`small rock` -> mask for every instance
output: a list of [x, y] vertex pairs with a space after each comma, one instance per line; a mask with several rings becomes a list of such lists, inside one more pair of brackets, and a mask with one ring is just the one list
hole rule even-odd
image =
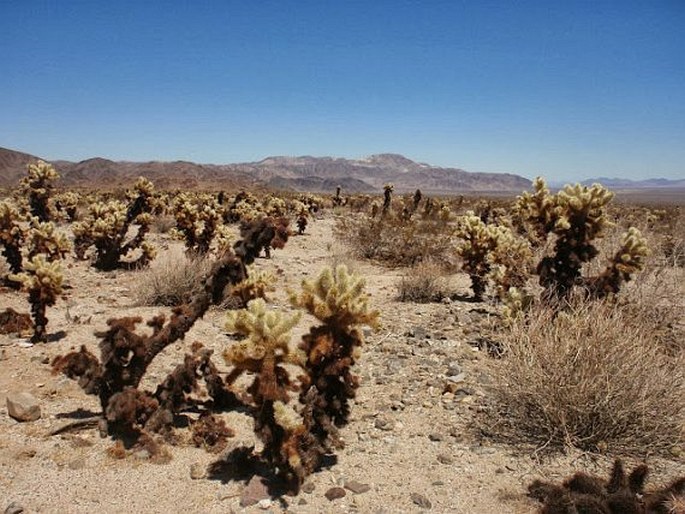
[[380, 416], [376, 418], [374, 424], [375, 428], [385, 431], [391, 431], [395, 428], [395, 423], [390, 419], [384, 416]]
[[349, 490], [355, 494], [362, 494], [368, 492], [370, 489], [370, 485], [353, 480], [345, 481], [345, 488]]
[[20, 392], [18, 393], [9, 393], [6, 399], [8, 414], [17, 421], [35, 421], [41, 417], [41, 411], [39, 401], [32, 394], [25, 392]]
[[340, 487], [332, 487], [326, 491], [325, 496], [329, 501], [333, 501], [337, 499], [342, 498], [346, 496], [346, 492], [344, 488]]
[[463, 372], [456, 375], [451, 375], [446, 378], [450, 382], [457, 384], [465, 381], [466, 376], [467, 375]]
[[424, 495], [417, 493], [411, 493], [410, 497], [413, 503], [421, 508], [426, 509], [432, 509], [432, 504]]
[[442, 464], [449, 465], [453, 464], [454, 460], [450, 455], [444, 454], [439, 454], [437, 457], [438, 462]]
[[191, 479], [196, 480], [201, 479], [206, 477], [206, 468], [199, 463], [193, 463], [190, 467], [190, 475]]
[[246, 507], [255, 505], [262, 500], [270, 498], [267, 485], [264, 479], [256, 475], [254, 475], [250, 480], [244, 489], [241, 495], [240, 504], [241, 507]]
[[307, 505], [308, 503], [305, 498], [300, 498], [298, 501], [298, 505]]
[[456, 362], [451, 362], [448, 367], [446, 374], [448, 376], [457, 376], [462, 373], [462, 369], [460, 365]]
[[427, 332], [426, 329], [422, 327], [416, 326], [417, 327], [413, 327], [408, 331], [407, 335], [414, 338], [421, 339], [429, 338], [430, 337]]
[[438, 442], [443, 440], [443, 436], [441, 434], [437, 433], [430, 433], [428, 437], [429, 437], [430, 440], [434, 442]]
[[134, 458], [138, 459], [139, 460], [149, 460], [151, 457], [151, 453], [146, 449], [141, 449], [136, 451], [132, 454]]
[[269, 509], [271, 507], [272, 503], [271, 499], [261, 499], [257, 504], [258, 508], [265, 510]]
[[311, 494], [315, 489], [315, 485], [312, 481], [307, 481], [302, 485], [301, 490], [307, 494]]
[[20, 514], [24, 512], [24, 508], [20, 504], [16, 502], [11, 502], [4, 511], [4, 514]]

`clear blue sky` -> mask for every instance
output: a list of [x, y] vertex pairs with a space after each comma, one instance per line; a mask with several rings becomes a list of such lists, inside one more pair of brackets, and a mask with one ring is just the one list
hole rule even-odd
[[78, 160], [98, 156], [119, 160], [187, 160], [218, 163], [258, 160], [269, 155], [325, 155], [354, 158], [382, 152], [401, 153], [415, 160], [474, 171], [512, 172], [531, 177], [541, 173], [552, 180], [571, 180], [600, 176], [635, 178], [685, 176], [685, 0], [541, 1], [325, 1], [137, 1], [0, 0], [0, 145], [52, 159]]

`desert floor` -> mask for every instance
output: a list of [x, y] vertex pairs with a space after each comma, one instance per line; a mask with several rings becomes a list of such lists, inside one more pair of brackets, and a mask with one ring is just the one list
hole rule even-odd
[[[248, 508], [239, 506], [245, 483], [205, 476], [207, 467], [222, 457], [184, 443], [169, 448], [173, 459], [165, 464], [154, 464], [143, 454], [117, 459], [107, 454], [114, 441], [102, 437], [93, 425], [51, 436], [54, 430], [99, 412], [98, 398], [86, 395], [73, 380], [51, 374], [50, 360], [84, 344], [97, 353], [95, 331], [104, 329], [108, 318], [138, 314], [146, 319], [169, 308], [136, 306], [136, 289], [143, 271], [96, 272], [85, 262], [66, 261], [65, 277], [71, 287], [48, 313], [50, 334], [66, 334], [52, 343], [32, 345], [17, 337], [0, 335], [0, 509], [23, 507], [24, 512], [84, 513], [97, 512], [276, 512], [309, 513], [336, 512], [386, 513], [430, 511], [456, 513], [534, 513], [538, 505], [525, 495], [527, 484], [536, 477], [558, 480], [579, 469], [606, 474], [615, 455], [602, 456], [575, 452], [548, 454], [529, 446], [494, 441], [480, 430], [479, 417], [487, 396], [494, 359], [478, 347], [479, 327], [488, 315], [488, 307], [462, 300], [428, 304], [403, 303], [396, 300], [396, 285], [405, 269], [389, 269], [351, 258], [332, 235], [333, 214], [309, 224], [306, 235], [292, 237], [284, 249], [272, 252], [272, 259], [258, 259], [256, 267], [277, 273], [280, 289], [268, 296], [273, 308], [287, 308], [286, 288], [296, 289], [303, 278], [314, 277], [323, 266], [344, 262], [365, 277], [373, 306], [382, 312], [382, 329], [367, 334], [367, 342], [356, 369], [362, 380], [352, 408], [351, 422], [341, 431], [347, 446], [337, 454], [337, 463], [312, 475], [299, 495], [268, 499]], [[220, 353], [231, 341], [223, 328], [226, 311], [213, 307], [193, 328], [184, 340], [168, 347], [153, 364], [144, 385], [151, 388], [180, 362], [194, 340]], [[27, 391], [41, 399], [42, 417], [37, 421], [20, 423], [8, 416], [5, 399], [8, 392]], [[256, 444], [249, 417], [231, 411], [222, 415], [236, 432], [227, 448]], [[685, 457], [674, 460], [649, 459], [654, 485], [685, 473]], [[24, 294], [6, 290], [0, 293], [0, 311], [9, 306], [25, 312], [29, 309]], [[181, 251], [181, 243], [157, 233], [153, 238], [161, 253]], [[465, 298], [470, 294], [466, 275], [454, 276], [454, 290]], [[325, 493], [334, 487], [347, 485], [345, 497], [329, 500]], [[446, 377], [458, 377], [458, 392], [443, 394]], [[293, 342], [309, 328], [304, 317], [293, 336]], [[226, 371], [221, 357], [215, 360]]]

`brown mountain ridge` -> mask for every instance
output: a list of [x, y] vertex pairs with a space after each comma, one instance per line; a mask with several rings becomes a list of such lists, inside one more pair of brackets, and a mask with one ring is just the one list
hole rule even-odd
[[[431, 194], [452, 194], [466, 192], [520, 191], [530, 187], [531, 181], [521, 176], [505, 173], [474, 173], [455, 168], [443, 168], [415, 162], [399, 154], [379, 154], [358, 160], [339, 158], [303, 156], [297, 157], [271, 156], [257, 162], [229, 164], [200, 164], [184, 161], [162, 162], [158, 161], [140, 162], [116, 161], [100, 158], [93, 158], [78, 162], [58, 160], [51, 161], [62, 177], [61, 183], [68, 187], [85, 187], [89, 186], [110, 187], [129, 184], [138, 176], [146, 176], [160, 188], [206, 188], [210, 187], [237, 188], [265, 187], [285, 190], [327, 192], [334, 191], [339, 184], [346, 192], [379, 192], [387, 182], [393, 183], [397, 192], [409, 192], [418, 189]], [[39, 158], [28, 154], [0, 147], [0, 187], [14, 187], [25, 174], [26, 165]]]

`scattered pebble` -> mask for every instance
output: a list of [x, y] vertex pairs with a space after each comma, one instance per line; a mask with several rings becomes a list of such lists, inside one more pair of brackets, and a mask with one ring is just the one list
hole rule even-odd
[[425, 509], [432, 509], [432, 503], [424, 495], [417, 493], [411, 493], [410, 497], [413, 503], [419, 507]]
[[344, 488], [340, 487], [332, 487], [326, 491], [325, 496], [329, 501], [333, 501], [337, 499], [342, 498], [346, 496], [346, 492]]
[[395, 427], [395, 423], [390, 419], [384, 416], [380, 416], [375, 419], [374, 424], [375, 428], [385, 431], [392, 431]]
[[193, 463], [190, 467], [190, 475], [191, 479], [196, 480], [201, 479], [206, 477], [206, 468], [202, 464], [198, 463]]
[[454, 460], [450, 455], [444, 454], [439, 454], [437, 457], [438, 462], [442, 464], [449, 465], [453, 464]]
[[350, 480], [345, 482], [345, 488], [349, 490], [355, 494], [362, 494], [368, 492], [371, 488], [369, 484], [362, 483], [354, 480]]

